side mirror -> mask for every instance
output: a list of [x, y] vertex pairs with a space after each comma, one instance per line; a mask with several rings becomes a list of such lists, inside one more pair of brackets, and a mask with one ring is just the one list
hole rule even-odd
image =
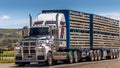
[[23, 26], [22, 33], [22, 37], [29, 36], [29, 29], [26, 25], [24, 28]]

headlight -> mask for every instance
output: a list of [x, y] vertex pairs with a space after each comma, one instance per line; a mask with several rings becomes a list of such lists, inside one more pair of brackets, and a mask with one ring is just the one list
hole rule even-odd
[[49, 40], [46, 40], [46, 43], [49, 43]]
[[15, 50], [20, 50], [20, 47], [15, 47]]
[[45, 47], [41, 46], [39, 47], [38, 48], [38, 52], [45, 52]]
[[21, 48], [17, 46], [16, 48], [15, 46], [15, 54], [17, 54], [21, 52]]

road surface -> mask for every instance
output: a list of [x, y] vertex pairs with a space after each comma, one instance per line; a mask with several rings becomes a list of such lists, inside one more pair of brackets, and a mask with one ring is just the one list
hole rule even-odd
[[4, 64], [2, 63], [0, 64], [0, 68], [120, 68], [120, 59], [116, 59], [112, 60], [104, 60], [100, 61], [86, 62], [82, 62], [70, 64], [59, 64], [51, 66], [40, 65], [36, 64], [27, 65], [24, 67], [19, 67], [17, 66], [13, 63], [9, 63], [5, 64], [4, 62]]

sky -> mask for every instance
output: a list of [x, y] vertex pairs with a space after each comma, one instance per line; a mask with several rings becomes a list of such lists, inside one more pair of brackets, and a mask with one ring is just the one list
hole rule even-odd
[[25, 26], [29, 26], [29, 12], [32, 16], [33, 18], [33, 22], [35, 18], [39, 13], [41, 13], [42, 10], [59, 9], [70, 9], [79, 11], [84, 12], [91, 13], [104, 16], [107, 17], [109, 17], [115, 19], [120, 20], [120, 0], [0, 0], [0, 28], [23, 28]]

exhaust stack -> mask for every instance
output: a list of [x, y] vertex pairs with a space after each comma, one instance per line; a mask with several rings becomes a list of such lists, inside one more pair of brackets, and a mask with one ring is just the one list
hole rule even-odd
[[32, 26], [32, 18], [31, 14], [29, 14], [30, 24], [30, 29]]
[[57, 44], [56, 49], [59, 50], [59, 33], [58, 20], [58, 16], [59, 16], [57, 12], [56, 19], [56, 46]]

